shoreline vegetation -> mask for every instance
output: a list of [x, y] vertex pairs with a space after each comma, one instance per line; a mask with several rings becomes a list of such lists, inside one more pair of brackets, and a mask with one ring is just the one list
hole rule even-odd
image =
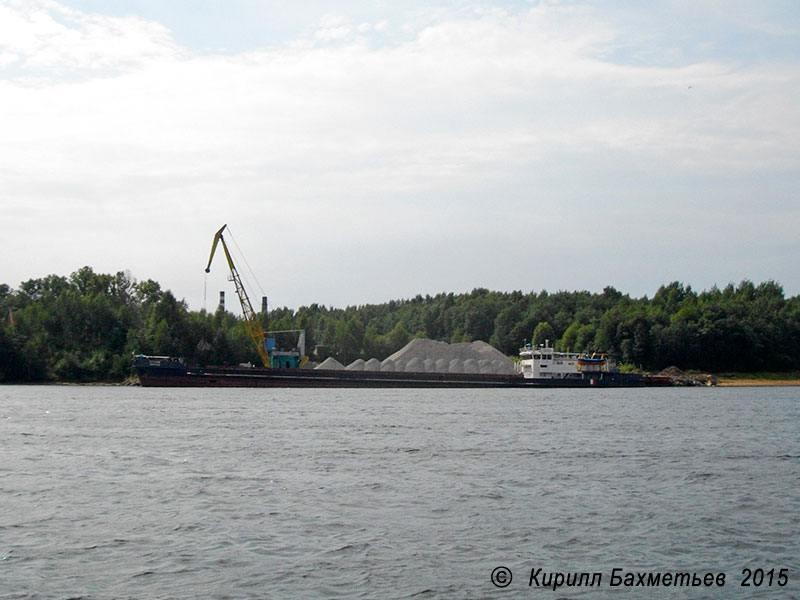
[[[785, 297], [782, 286], [773, 280], [758, 284], [747, 281], [699, 292], [677, 281], [660, 286], [653, 296], [636, 298], [608, 286], [598, 293], [583, 291], [498, 292], [479, 287], [464, 293], [441, 293], [373, 304], [334, 308], [314, 303], [297, 309], [282, 307], [257, 315], [265, 331], [304, 330], [310, 360], [321, 362], [330, 357], [345, 365], [360, 359], [388, 357], [417, 337], [454, 344], [482, 340], [512, 358], [525, 343], [548, 344], [558, 351], [609, 354], [625, 370], [657, 374], [666, 369], [676, 369], [695, 380], [687, 385], [796, 385], [800, 380], [800, 296]], [[0, 282], [0, 383], [121, 383], [132, 375], [132, 356], [139, 354], [184, 357], [199, 365], [261, 364], [243, 318], [230, 310], [194, 311], [154, 280], [136, 281], [128, 271], [102, 275], [85, 266], [67, 277], [54, 275], [22, 282], [17, 289]], [[296, 335], [277, 333], [276, 348], [291, 349], [297, 342]], [[713, 379], [698, 374], [721, 374]]]

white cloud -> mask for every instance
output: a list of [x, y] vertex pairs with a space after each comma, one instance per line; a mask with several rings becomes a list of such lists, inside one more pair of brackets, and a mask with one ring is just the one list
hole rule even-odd
[[[416, 13], [404, 39], [384, 44], [374, 36], [403, 28], [399, 23], [328, 17], [309, 36], [288, 45], [227, 56], [195, 55], [176, 46], [164, 26], [135, 17], [114, 18], [80, 13], [53, 2], [21, 3], [0, 3], [0, 108], [4, 121], [0, 157], [0, 186], [8, 193], [0, 203], [2, 220], [23, 226], [54, 219], [53, 230], [72, 219], [100, 227], [117, 227], [121, 247], [137, 247], [140, 277], [159, 277], [182, 296], [183, 274], [158, 263], [168, 223], [183, 221], [198, 229], [191, 240], [208, 238], [220, 221], [243, 219], [262, 256], [301, 241], [328, 251], [344, 238], [379, 256], [381, 241], [396, 249], [411, 239], [406, 252], [473, 234], [486, 224], [495, 233], [487, 238], [522, 237], [539, 222], [552, 229], [578, 227], [573, 239], [586, 243], [599, 229], [587, 229], [575, 211], [599, 203], [613, 206], [616, 197], [651, 196], [646, 180], [651, 173], [673, 170], [676, 180], [706, 172], [715, 176], [797, 169], [798, 158], [800, 75], [795, 65], [744, 66], [735, 62], [704, 60], [673, 67], [623, 64], [610, 58], [628, 33], [586, 7], [540, 5], [524, 10], [471, 10]], [[441, 260], [473, 260], [472, 264], [491, 270], [469, 245]], [[607, 190], [582, 183], [581, 176], [605, 168]], [[527, 276], [506, 274], [507, 286], [526, 288], [533, 266], [527, 266]], [[718, 193], [683, 201], [688, 215], [698, 202], [722, 203]], [[374, 300], [418, 291], [381, 288]], [[188, 241], [175, 242], [187, 256], [175, 256], [174, 263], [191, 261]], [[285, 287], [300, 267], [288, 259]], [[46, 271], [68, 271], [82, 264], [57, 268], [49, 255]], [[129, 256], [122, 250], [109, 250], [109, 262]], [[148, 227], [149, 244], [141, 244], [140, 227]], [[314, 297], [297, 297], [286, 302], [316, 302]], [[24, 264], [13, 275], [33, 276]], [[502, 246], [512, 253], [523, 247], [510, 242]], [[274, 269], [265, 258], [262, 270]]]
[[169, 58], [177, 52], [168, 32], [163, 26], [134, 17], [119, 18], [85, 14], [65, 7], [51, 0], [33, 0], [24, 2], [8, 2], [0, 6], [0, 45], [5, 55], [16, 57], [19, 69], [26, 69], [46, 79], [110, 69], [131, 68], [145, 63]]
[[[13, 81], [5, 83], [5, 106], [29, 116], [10, 131], [30, 140], [30, 126], [41, 137], [67, 140], [71, 148], [82, 143], [114, 145], [124, 161], [138, 150], [148, 156], [173, 155], [164, 168], [181, 167], [179, 153], [195, 162], [198, 154], [235, 165], [282, 164], [314, 169], [315, 163], [353, 164], [376, 156], [430, 167], [510, 160], [527, 150], [534, 156], [551, 145], [612, 147], [632, 151], [706, 151], [711, 137], [737, 166], [756, 157], [747, 151], [748, 140], [763, 160], [763, 148], [747, 136], [758, 132], [770, 134], [776, 161], [796, 153], [789, 137], [798, 124], [786, 89], [798, 87], [798, 78], [789, 68], [771, 73], [739, 71], [730, 66], [706, 63], [677, 69], [624, 67], [601, 61], [593, 50], [598, 43], [614, 41], [612, 31], [598, 26], [585, 35], [561, 27], [541, 7], [519, 16], [496, 12], [424, 28], [413, 42], [376, 50], [359, 44], [257, 52], [231, 57], [185, 57], [173, 50], [160, 27], [137, 20], [72, 16], [73, 29], [37, 16], [32, 27], [47, 43], [34, 44], [24, 62], [60, 68], [129, 65], [160, 50], [159, 61], [148, 61], [132, 71], [76, 83], [56, 80], [31, 91]], [[341, 19], [329, 18], [316, 35], [323, 40], [344, 39], [353, 29]], [[725, 161], [724, 152], [714, 152], [713, 162]]]

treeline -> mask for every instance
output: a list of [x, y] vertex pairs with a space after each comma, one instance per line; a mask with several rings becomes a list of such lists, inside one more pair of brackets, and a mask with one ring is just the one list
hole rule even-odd
[[[414, 336], [452, 342], [485, 340], [512, 357], [524, 342], [550, 343], [563, 350], [611, 353], [628, 365], [655, 372], [669, 366], [713, 372], [791, 371], [800, 369], [800, 297], [785, 298], [782, 286], [771, 280], [758, 285], [745, 281], [699, 293], [677, 281], [660, 287], [652, 297], [633, 298], [608, 286], [600, 293], [562, 291], [554, 293], [495, 292], [480, 288], [465, 294], [444, 294], [338, 309], [314, 304], [294, 310], [282, 308], [260, 316], [265, 330], [305, 329], [308, 354], [318, 361], [332, 355], [345, 365], [357, 358], [384, 358], [405, 345]], [[241, 318], [228, 311], [193, 311], [153, 280], [138, 282], [127, 273], [99, 274], [86, 266], [67, 277], [54, 275], [22, 282], [17, 290], [0, 283], [0, 382], [65, 381], [120, 381], [131, 375], [131, 356], [138, 353], [187, 357], [200, 364], [259, 363]], [[295, 342], [289, 334], [277, 344], [284, 348]]]

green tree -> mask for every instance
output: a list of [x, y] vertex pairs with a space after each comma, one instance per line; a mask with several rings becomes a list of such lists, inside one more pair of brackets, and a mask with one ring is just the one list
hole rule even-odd
[[387, 334], [386, 338], [387, 348], [390, 354], [391, 354], [404, 347], [410, 341], [411, 337], [405, 328], [402, 322], [398, 322], [391, 331]]
[[362, 325], [354, 316], [349, 319], [338, 323], [335, 336], [335, 344], [338, 358], [343, 364], [347, 364], [359, 357], [364, 340], [364, 330]]
[[540, 321], [536, 326], [532, 334], [532, 344], [535, 346], [542, 345], [549, 341], [550, 344], [555, 343], [555, 331], [548, 321]]

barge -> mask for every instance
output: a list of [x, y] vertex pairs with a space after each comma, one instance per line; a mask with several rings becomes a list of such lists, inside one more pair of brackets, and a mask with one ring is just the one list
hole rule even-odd
[[402, 372], [380, 371], [357, 371], [302, 368], [271, 368], [244, 366], [231, 367], [221, 366], [191, 366], [183, 359], [171, 357], [138, 355], [134, 359], [134, 369], [143, 387], [259, 387], [350, 388], [584, 388], [639, 387], [658, 385], [669, 385], [669, 381], [639, 374], [620, 373], [613, 371], [589, 371], [577, 377], [529, 377], [522, 372], [510, 374]]

